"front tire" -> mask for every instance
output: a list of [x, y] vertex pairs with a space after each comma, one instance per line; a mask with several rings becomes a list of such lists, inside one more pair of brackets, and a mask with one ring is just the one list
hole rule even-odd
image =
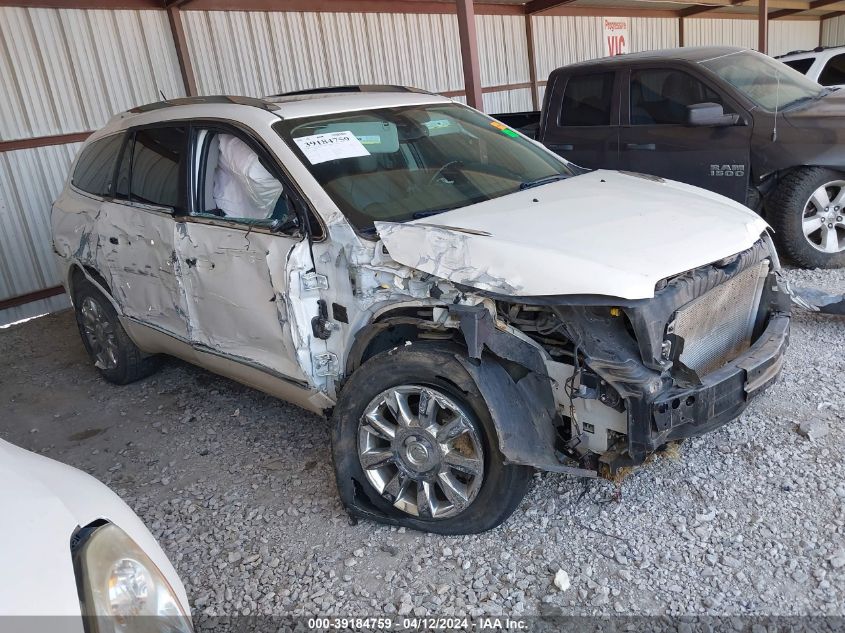
[[[345, 503], [355, 509], [367, 508], [365, 514], [389, 523], [441, 534], [472, 534], [497, 527], [511, 515], [525, 495], [533, 470], [527, 466], [507, 465], [499, 451], [495, 427], [483, 397], [464, 368], [455, 358], [456, 348], [436, 344], [416, 343], [376, 355], [361, 366], [351, 377], [341, 393], [334, 411], [333, 454], [338, 484]], [[347, 498], [342, 491], [354, 490], [365, 498]]]
[[770, 223], [775, 230], [775, 237], [780, 247], [793, 262], [804, 268], [836, 268], [845, 266], [845, 175], [823, 168], [802, 168], [789, 173], [780, 184], [767, 205], [767, 213]]
[[81, 278], [74, 285], [74, 303], [77, 323], [84, 346], [99, 373], [109, 382], [122, 385], [136, 381], [153, 373], [160, 366], [158, 357], [145, 355], [131, 340], [120, 323], [117, 313], [109, 300], [92, 284], [87, 279]]

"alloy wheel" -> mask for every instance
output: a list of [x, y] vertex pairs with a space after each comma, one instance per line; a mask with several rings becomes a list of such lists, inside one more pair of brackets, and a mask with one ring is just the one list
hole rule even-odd
[[806, 239], [814, 248], [825, 253], [834, 254], [845, 250], [845, 189], [845, 181], [838, 180], [824, 184], [814, 191], [807, 202], [803, 211], [802, 222], [802, 229]]
[[391, 388], [376, 396], [367, 407], [359, 422], [358, 441], [359, 460], [368, 480], [380, 495], [401, 511], [420, 518], [443, 519], [458, 515], [470, 505], [480, 490], [484, 475], [484, 456], [478, 428], [466, 409], [449, 396], [432, 387], [405, 385]]
[[91, 296], [84, 298], [80, 306], [82, 327], [85, 336], [95, 360], [95, 366], [102, 370], [114, 369], [117, 365], [118, 345], [114, 326], [101, 304]]

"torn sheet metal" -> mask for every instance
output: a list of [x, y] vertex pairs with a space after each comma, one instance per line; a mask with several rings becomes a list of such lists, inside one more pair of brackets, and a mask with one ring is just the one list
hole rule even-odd
[[178, 238], [177, 250], [187, 301], [191, 343], [231, 356], [249, 359], [253, 363], [300, 382], [309, 382], [298, 361], [298, 352], [292, 333], [297, 324], [291, 322], [285, 267], [291, 250], [300, 243], [296, 239], [260, 232], [246, 232], [239, 229], [202, 223], [176, 222]]
[[835, 315], [845, 315], [845, 294], [829, 294], [819, 289], [787, 286], [791, 298], [794, 305], [809, 311]]
[[186, 298], [179, 279], [178, 262], [175, 251], [174, 221], [170, 215], [159, 212], [140, 212], [136, 209], [116, 203], [104, 202], [96, 226], [105, 265], [96, 267], [106, 278], [123, 315], [145, 322], [162, 331], [182, 339], [188, 338], [187, 306]]

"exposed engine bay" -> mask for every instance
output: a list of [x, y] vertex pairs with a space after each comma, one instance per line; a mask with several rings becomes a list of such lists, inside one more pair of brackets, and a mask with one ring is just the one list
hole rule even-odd
[[[555, 430], [554, 453], [558, 460], [582, 470], [611, 474], [619, 468], [641, 463], [649, 453], [671, 440], [698, 435], [739, 414], [752, 396], [772, 382], [780, 372], [789, 319], [790, 297], [779, 284], [777, 259], [766, 240], [760, 240], [750, 249], [729, 258], [661, 281], [653, 299], [602, 304], [602, 297], [547, 298], [541, 302], [521, 303], [495, 298], [495, 321], [489, 315], [487, 302], [472, 307], [457, 305], [450, 308], [450, 317], [457, 320], [472, 357], [480, 359], [483, 348], [523, 369], [508, 368], [517, 386], [526, 379], [525, 372], [545, 373], [554, 411], [547, 412]], [[532, 384], [536, 395], [544, 389], [537, 383]]]

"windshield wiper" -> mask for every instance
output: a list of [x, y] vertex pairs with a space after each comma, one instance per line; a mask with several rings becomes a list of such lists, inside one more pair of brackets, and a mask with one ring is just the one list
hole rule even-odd
[[541, 186], [547, 184], [568, 178], [569, 176], [565, 174], [554, 174], [554, 175], [542, 177], [531, 181], [524, 181], [520, 184], [519, 189], [520, 191], [535, 187]]
[[453, 210], [458, 207], [452, 207], [448, 208], [434, 209], [419, 211], [412, 214], [412, 219], [418, 219], [428, 217], [449, 211]]
[[806, 102], [816, 101], [831, 93], [833, 90], [825, 89], [813, 96], [804, 96], [790, 102], [782, 107], [784, 110]]

